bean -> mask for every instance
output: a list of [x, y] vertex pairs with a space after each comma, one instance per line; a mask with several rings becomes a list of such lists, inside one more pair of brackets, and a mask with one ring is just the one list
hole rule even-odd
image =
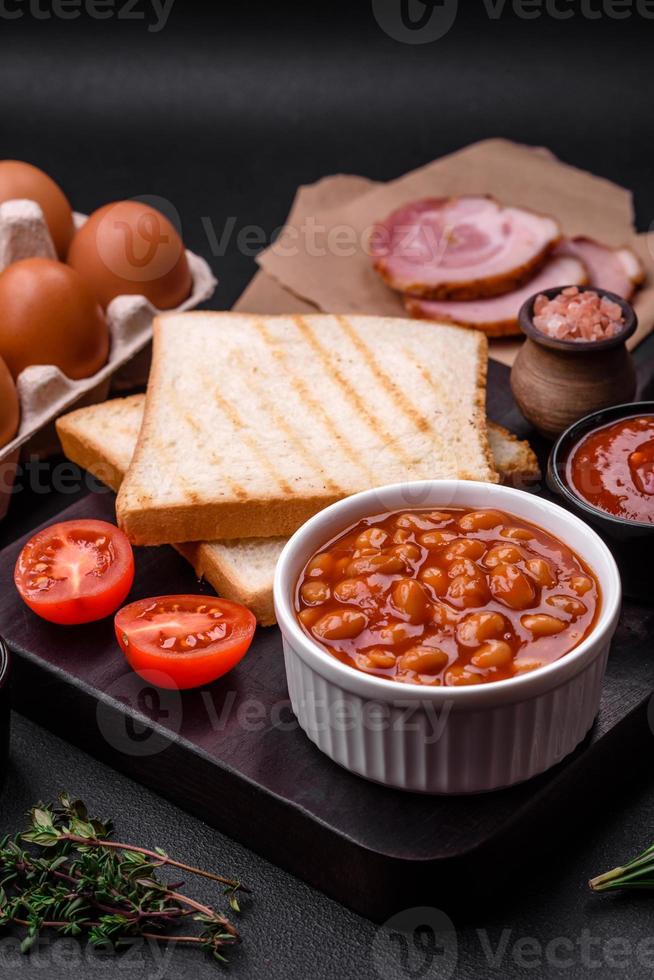
[[576, 575], [571, 578], [570, 582], [571, 586], [577, 595], [584, 595], [594, 587], [591, 579], [584, 575]]
[[428, 518], [436, 523], [441, 523], [448, 522], [452, 521], [454, 516], [453, 513], [445, 511], [432, 511], [426, 515]]
[[457, 639], [460, 644], [467, 647], [478, 647], [486, 641], [501, 636], [507, 628], [506, 620], [500, 613], [488, 611], [468, 614], [459, 624], [457, 628]]
[[485, 545], [481, 541], [469, 538], [460, 538], [452, 541], [442, 555], [446, 561], [452, 561], [460, 557], [469, 558], [473, 560], [478, 560], [483, 556], [486, 550]]
[[448, 591], [448, 596], [452, 602], [458, 606], [464, 607], [479, 606], [485, 604], [489, 598], [488, 588], [484, 577], [480, 575], [472, 576], [460, 575], [453, 579], [450, 584]]
[[493, 568], [490, 579], [490, 588], [494, 598], [513, 609], [525, 609], [534, 603], [536, 596], [534, 585], [524, 573], [514, 565], [501, 564]]
[[379, 553], [375, 555], [355, 559], [350, 562], [347, 567], [347, 573], [348, 577], [354, 577], [362, 575], [383, 574], [396, 574], [402, 572], [405, 568], [403, 560], [396, 556]]
[[533, 533], [528, 530], [529, 529], [518, 527], [505, 527], [500, 530], [500, 536], [514, 540], [528, 541], [533, 539]]
[[317, 580], [311, 580], [305, 582], [302, 586], [300, 592], [302, 600], [308, 605], [319, 605], [324, 603], [329, 600], [331, 594], [329, 587], [325, 582]]
[[405, 563], [415, 562], [419, 560], [422, 553], [420, 549], [417, 545], [410, 543], [404, 543], [391, 547], [387, 552], [388, 554], [397, 556]]
[[455, 578], [461, 576], [476, 577], [481, 574], [479, 569], [475, 562], [467, 558], [461, 558], [453, 561], [449, 568], [447, 573], [450, 578]]
[[328, 553], [321, 553], [313, 557], [306, 568], [305, 578], [325, 578], [330, 576], [334, 568], [334, 559], [332, 555]]
[[418, 539], [421, 545], [427, 548], [435, 548], [447, 543], [455, 539], [455, 535], [453, 533], [435, 530], [432, 530], [421, 534]]
[[575, 619], [583, 615], [588, 611], [586, 605], [580, 600], [568, 595], [552, 595], [547, 600], [547, 604], [562, 610]]
[[502, 523], [503, 517], [497, 511], [489, 510], [481, 510], [468, 513], [461, 517], [458, 522], [461, 529], [468, 532], [491, 529]]
[[388, 669], [396, 665], [396, 655], [391, 651], [379, 648], [367, 651], [363, 658], [371, 668]]
[[566, 627], [566, 623], [550, 615], [541, 613], [527, 615], [521, 616], [521, 623], [527, 629], [536, 637], [550, 636], [555, 635], [563, 631]]
[[402, 670], [412, 671], [418, 674], [435, 675], [448, 665], [449, 656], [442, 650], [437, 648], [424, 646], [417, 646], [411, 648], [402, 655], [399, 660], [399, 665]]
[[392, 537], [392, 541], [397, 544], [401, 544], [405, 543], [409, 541], [412, 535], [412, 533], [409, 529], [399, 528], [394, 533]]
[[347, 603], [361, 604], [371, 598], [371, 591], [363, 580], [352, 578], [348, 578], [340, 581], [334, 588], [334, 598], [340, 602]]
[[358, 636], [367, 626], [367, 617], [362, 613], [351, 609], [326, 614], [313, 625], [313, 633], [321, 639], [328, 640], [335, 640], [352, 639]]
[[436, 567], [427, 567], [422, 569], [420, 576], [421, 581], [428, 587], [438, 596], [444, 595], [448, 587], [448, 577], [446, 573], [443, 569]]
[[524, 558], [521, 553], [514, 545], [497, 545], [488, 551], [484, 559], [484, 564], [491, 569], [499, 564], [517, 564]]
[[543, 665], [540, 661], [529, 659], [519, 660], [514, 662], [514, 670], [516, 674], [521, 674], [530, 672], [541, 667]]
[[395, 582], [392, 589], [392, 596], [393, 604], [400, 613], [405, 615], [412, 624], [424, 623], [427, 618], [428, 604], [428, 597], [422, 584], [414, 579], [404, 578]]
[[512, 650], [509, 644], [501, 640], [489, 640], [478, 649], [471, 659], [472, 663], [479, 668], [486, 669], [505, 666], [511, 662], [513, 654]]
[[333, 576], [335, 578], [340, 578], [347, 573], [347, 569], [349, 566], [351, 559], [348, 557], [342, 557], [344, 558], [337, 559], [334, 565]]
[[434, 624], [442, 628], [446, 628], [458, 624], [458, 613], [445, 603], [439, 601], [433, 605], [431, 615], [431, 619]]
[[385, 644], [397, 645], [403, 642], [410, 638], [413, 632], [410, 624], [403, 622], [394, 622], [386, 626], [381, 628], [377, 633], [378, 642]]
[[298, 618], [307, 629], [311, 629], [321, 616], [322, 614], [320, 608], [308, 608], [299, 612]]
[[551, 587], [556, 584], [556, 579], [549, 564], [543, 559], [537, 558], [526, 561], [526, 567], [529, 573], [539, 586], [544, 587]]
[[360, 549], [371, 548], [379, 551], [389, 541], [389, 535], [384, 529], [376, 527], [369, 527], [358, 535], [355, 542], [355, 548]]
[[465, 686], [478, 684], [482, 682], [482, 678], [478, 675], [470, 671], [465, 667], [461, 665], [454, 665], [448, 669], [445, 675], [445, 683], [449, 686]]
[[405, 529], [409, 529], [413, 531], [426, 531], [432, 529], [435, 523], [426, 515], [420, 515], [413, 513], [403, 513], [396, 520], [396, 527]]

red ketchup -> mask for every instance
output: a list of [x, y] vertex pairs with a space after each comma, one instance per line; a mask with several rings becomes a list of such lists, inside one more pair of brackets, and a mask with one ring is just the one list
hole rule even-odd
[[574, 447], [567, 460], [566, 475], [569, 484], [581, 499], [613, 516], [642, 523], [654, 523], [654, 416], [640, 416], [621, 420], [602, 427], [588, 434]]

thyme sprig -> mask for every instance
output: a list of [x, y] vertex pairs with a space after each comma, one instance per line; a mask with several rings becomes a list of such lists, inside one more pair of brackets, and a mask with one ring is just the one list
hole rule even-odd
[[590, 880], [589, 885], [592, 890], [597, 892], [626, 889], [654, 889], [654, 845], [651, 845], [624, 866], [617, 867]]
[[[157, 875], [165, 866], [205, 877], [222, 884], [232, 911], [239, 912], [238, 893], [249, 891], [240, 882], [179, 862], [160, 849], [151, 850], [111, 839], [112, 823], [89, 817], [85, 803], [62, 793], [57, 804], [39, 804], [30, 811], [28, 827], [16, 835], [0, 839], [0, 927], [14, 925], [26, 930], [20, 948], [28, 953], [43, 930], [53, 930], [63, 935], [84, 937], [94, 945], [115, 947], [134, 937], [204, 949], [218, 961], [225, 962], [224, 949], [240, 941], [238, 930], [224, 914], [180, 892], [183, 883], [167, 883]], [[195, 933], [183, 934], [173, 931], [189, 920], [201, 926]]]

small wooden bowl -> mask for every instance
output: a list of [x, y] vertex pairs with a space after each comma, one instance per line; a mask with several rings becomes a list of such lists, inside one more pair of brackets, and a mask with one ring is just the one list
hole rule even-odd
[[545, 438], [554, 439], [581, 417], [606, 407], [632, 400], [636, 390], [636, 374], [634, 362], [624, 343], [637, 329], [637, 318], [632, 305], [616, 294], [595, 287], [579, 287], [582, 292], [591, 292], [617, 303], [623, 311], [624, 326], [616, 336], [600, 341], [577, 341], [552, 338], [538, 330], [533, 323], [533, 308], [537, 296], [542, 295], [552, 298], [567, 287], [560, 286], [538, 292], [524, 303], [519, 314], [519, 324], [527, 338], [516, 359], [511, 372], [511, 386], [514, 397], [523, 415]]

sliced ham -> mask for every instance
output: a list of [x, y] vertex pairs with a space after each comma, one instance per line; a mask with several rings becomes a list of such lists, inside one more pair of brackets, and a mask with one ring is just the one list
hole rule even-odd
[[558, 224], [553, 219], [519, 208], [503, 207], [489, 197], [476, 196], [445, 199], [427, 199], [404, 206], [375, 226], [369, 243], [375, 268], [390, 286], [398, 291], [431, 300], [471, 300], [501, 295], [521, 287], [541, 268], [560, 236]]
[[631, 299], [638, 286], [644, 279], [644, 270], [638, 257], [628, 248], [614, 249], [587, 238], [564, 239], [555, 251], [557, 255], [577, 257], [586, 265], [589, 275], [589, 284], [612, 292], [627, 300]]
[[410, 296], [405, 296], [405, 306], [414, 317], [475, 327], [484, 331], [490, 336], [506, 336], [520, 333], [518, 314], [523, 303], [536, 293], [558, 286], [585, 285], [588, 277], [584, 264], [578, 259], [571, 256], [557, 255], [549, 260], [541, 271], [520, 289], [505, 295], [488, 299], [466, 302], [448, 302], [426, 301]]

